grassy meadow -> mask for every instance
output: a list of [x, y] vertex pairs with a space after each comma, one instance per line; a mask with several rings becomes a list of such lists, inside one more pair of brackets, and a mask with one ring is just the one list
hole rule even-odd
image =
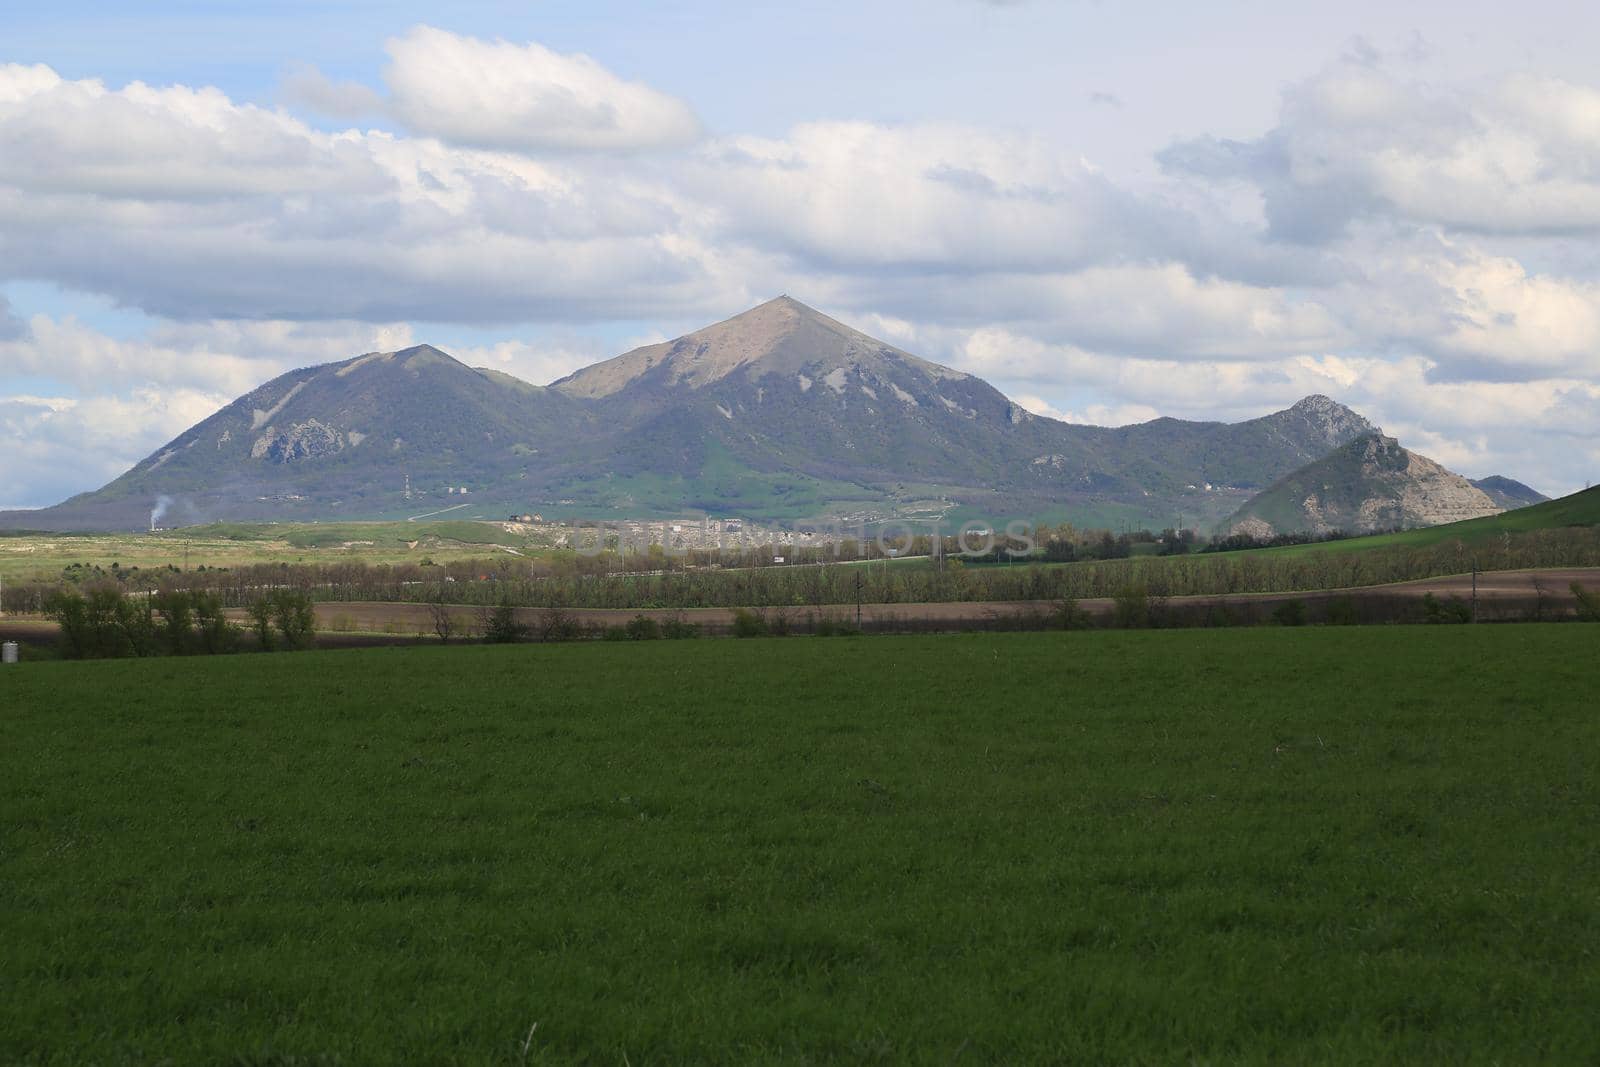
[[1597, 627], [1550, 625], [1090, 633], [449, 648], [82, 663], [43, 662], [0, 669], [0, 1061], [11, 1063], [222, 1062], [240, 1063], [1081, 1062], [1580, 1062], [1600, 1046], [1600, 808]]
[[371, 565], [415, 563], [428, 558], [440, 564], [505, 555], [507, 549], [536, 554], [544, 545], [529, 537], [510, 532], [500, 523], [443, 520], [412, 523], [215, 524], [148, 533], [69, 534], [0, 532], [0, 579], [55, 578], [72, 566], [109, 571], [114, 563], [121, 569], [232, 568], [263, 564], [357, 561]]

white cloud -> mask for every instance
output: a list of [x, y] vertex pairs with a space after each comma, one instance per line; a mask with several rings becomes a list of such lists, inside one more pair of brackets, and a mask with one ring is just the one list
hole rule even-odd
[[[583, 331], [596, 320], [698, 325], [785, 290], [909, 350], [982, 375], [1037, 409], [1085, 421], [1136, 421], [1153, 414], [1240, 419], [1325, 391], [1481, 474], [1496, 469], [1553, 488], [1576, 485], [1595, 469], [1595, 446], [1568, 429], [1593, 426], [1600, 371], [1600, 210], [1600, 92], [1575, 84], [1525, 76], [1465, 89], [1407, 83], [1371, 57], [1344, 62], [1288, 91], [1276, 127], [1249, 141], [1189, 141], [1165, 154], [1169, 178], [1135, 189], [1089, 164], [1072, 145], [959, 124], [810, 121], [774, 137], [700, 139], [689, 153], [623, 151], [686, 144], [702, 136], [687, 104], [609, 73], [589, 58], [420, 28], [392, 42], [388, 97], [302, 69], [285, 81], [285, 96], [325, 114], [353, 117], [379, 106], [413, 132], [319, 131], [288, 112], [238, 103], [216, 89], [65, 80], [45, 66], [0, 66], [0, 279], [42, 279], [159, 317], [144, 338], [111, 339], [66, 316], [19, 318], [34, 309], [0, 304], [0, 396], [10, 374], [60, 383], [68, 399], [152, 409], [139, 390], [229, 399], [281, 370], [411, 342], [410, 322], [551, 324], [456, 354], [540, 383], [613, 352]], [[166, 426], [156, 413], [129, 424]]]
[[697, 194], [724, 236], [762, 241], [835, 268], [917, 268], [962, 264], [966, 270], [1060, 270], [1103, 260], [1117, 242], [1131, 254], [1143, 253], [1162, 220], [1159, 205], [1141, 204], [1075, 155], [1030, 137], [997, 135], [962, 126], [929, 124], [896, 127], [860, 122], [818, 122], [799, 125], [784, 139], [734, 137], [709, 145], [691, 176]]
[[1458, 230], [1496, 234], [1566, 234], [1600, 228], [1600, 90], [1556, 79], [1522, 74], [1480, 90], [1453, 90], [1404, 81], [1369, 59], [1346, 59], [1286, 92], [1277, 126], [1257, 139], [1240, 142], [1204, 138], [1175, 145], [1161, 156], [1169, 170], [1212, 178], [1240, 179], [1258, 186], [1274, 233], [1292, 240], [1318, 242], [1334, 239], [1358, 218], [1384, 217], [1423, 222]]
[[[538, 341], [507, 340], [488, 345], [447, 347], [453, 356], [468, 365], [506, 373], [532, 384], [544, 386], [581, 368], [618, 354], [604, 349], [594, 339], [574, 335]], [[643, 343], [665, 339], [657, 337]]]
[[[399, 349], [414, 343], [410, 327], [402, 324], [377, 325], [342, 322], [314, 323], [231, 321], [200, 323], [159, 323], [144, 336], [130, 339], [109, 336], [70, 317], [57, 319], [39, 314], [30, 320], [27, 336], [0, 343], [0, 366], [10, 373], [48, 379], [89, 396], [125, 388], [189, 388], [232, 398], [291, 368], [347, 358], [366, 351]], [[5, 379], [0, 376], [0, 394], [4, 393]]]
[[0, 498], [31, 507], [55, 502], [62, 497], [63, 472], [70, 472], [83, 488], [97, 486], [115, 478], [161, 444], [220, 408], [227, 398], [191, 389], [165, 389], [139, 388], [123, 394], [76, 398], [62, 397], [0, 396], [0, 445], [8, 459], [0, 468]]
[[311, 64], [297, 64], [288, 71], [280, 87], [280, 92], [286, 101], [322, 115], [343, 119], [359, 119], [383, 114], [387, 109], [387, 102], [379, 93], [367, 86], [351, 81], [333, 81]]
[[460, 36], [427, 26], [419, 26], [386, 44], [391, 61], [383, 75], [392, 95], [391, 110], [413, 131], [454, 143], [484, 148], [529, 151], [556, 149], [632, 150], [685, 145], [700, 137], [701, 125], [687, 103], [640, 83], [623, 80], [586, 55], [557, 53], [536, 43], [518, 44]]

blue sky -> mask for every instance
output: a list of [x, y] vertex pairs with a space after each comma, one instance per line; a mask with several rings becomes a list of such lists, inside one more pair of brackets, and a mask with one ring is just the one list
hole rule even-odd
[[979, 373], [1032, 409], [1079, 421], [1250, 417], [1320, 391], [1353, 405], [1413, 447], [1471, 476], [1505, 472], [1553, 493], [1583, 486], [1600, 464], [1600, 263], [1600, 80], [1592, 73], [1600, 13], [1577, 5], [976, 2], [929, 3], [152, 5], [56, 4], [8, 12], [0, 66], [0, 443], [25, 460], [0, 475], [0, 505], [40, 505], [100, 484], [224, 401], [280, 371], [396, 342], [425, 340], [540, 382], [633, 345], [682, 332], [784, 291], [925, 356]]

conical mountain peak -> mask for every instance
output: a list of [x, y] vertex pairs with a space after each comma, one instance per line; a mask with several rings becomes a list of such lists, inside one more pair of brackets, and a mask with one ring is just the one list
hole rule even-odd
[[866, 368], [889, 379], [900, 373], [933, 380], [967, 378], [963, 373], [927, 362], [848, 326], [784, 294], [730, 318], [669, 341], [647, 346], [581, 370], [553, 385], [572, 396], [596, 399], [616, 394], [636, 383], [647, 383], [654, 392], [704, 388], [739, 373], [755, 379], [773, 374], [818, 376], [842, 368]]

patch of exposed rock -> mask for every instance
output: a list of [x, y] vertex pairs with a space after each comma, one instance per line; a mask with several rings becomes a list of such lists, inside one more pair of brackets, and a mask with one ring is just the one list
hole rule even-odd
[[1228, 523], [1229, 530], [1262, 538], [1276, 533], [1305, 532], [1323, 534], [1335, 531], [1366, 533], [1388, 529], [1432, 526], [1495, 514], [1503, 510], [1490, 496], [1463, 477], [1432, 460], [1403, 448], [1394, 438], [1369, 433], [1287, 477], [1247, 503]]
[[313, 418], [279, 431], [270, 426], [252, 445], [251, 458], [278, 463], [286, 463], [338, 453], [344, 449], [346, 442], [341, 432]]

